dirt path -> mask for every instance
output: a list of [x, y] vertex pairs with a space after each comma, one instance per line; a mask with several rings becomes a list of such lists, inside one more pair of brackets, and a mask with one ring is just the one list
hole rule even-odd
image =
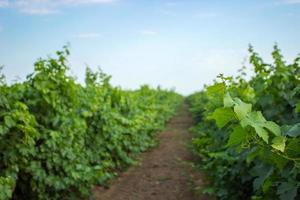
[[[176, 116], [169, 122], [165, 131], [161, 133], [159, 137], [160, 141], [160, 145], [151, 151], [142, 154], [140, 165], [132, 167], [126, 172], [122, 174], [112, 185], [109, 189], [96, 188], [94, 192], [94, 199], [97, 200], [184, 200], [209, 199], [205, 197], [195, 197], [192, 190], [191, 177], [195, 177], [191, 169], [187, 163], [193, 159], [193, 157], [186, 147], [187, 142], [191, 140], [191, 136], [187, 129], [192, 125], [192, 118], [188, 110], [186, 105], [183, 105]], [[197, 182], [201, 184], [201, 178], [199, 175], [196, 176]]]

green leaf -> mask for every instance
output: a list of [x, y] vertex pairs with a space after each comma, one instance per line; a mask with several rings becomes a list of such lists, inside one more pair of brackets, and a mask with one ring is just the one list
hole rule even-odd
[[246, 100], [250, 100], [250, 101], [254, 99], [255, 97], [255, 92], [253, 88], [250, 86], [248, 84], [246, 88], [241, 88], [241, 96], [243, 96]]
[[218, 96], [222, 98], [223, 98], [225, 91], [226, 86], [225, 85], [224, 83], [217, 83], [213, 85], [208, 87], [207, 90], [207, 94], [210, 96]]
[[234, 107], [234, 111], [239, 119], [241, 120], [245, 118], [251, 111], [252, 109], [252, 105], [250, 104], [245, 103], [239, 99], [236, 99], [236, 105]]
[[258, 173], [258, 177], [253, 181], [253, 187], [256, 192], [260, 187], [262, 187], [267, 178], [273, 173], [274, 169], [272, 166], [263, 166], [259, 167], [259, 171], [257, 166], [256, 165], [257, 170], [256, 172]]
[[223, 101], [224, 105], [224, 107], [232, 107], [234, 104], [234, 102], [229, 93], [226, 93], [226, 94]]
[[13, 178], [9, 176], [10, 177], [4, 177], [0, 176], [0, 199], [2, 200], [11, 199], [15, 182]]
[[7, 130], [6, 129], [8, 128], [4, 127], [6, 126], [0, 125], [0, 135], [1, 135], [5, 134]]
[[276, 134], [280, 133], [280, 129], [278, 125], [273, 122], [268, 122], [263, 116], [261, 112], [250, 112], [246, 117], [241, 120], [241, 126], [244, 127], [249, 126], [253, 127], [258, 135], [267, 143], [268, 143], [269, 134], [268, 133], [264, 128], [266, 127], [269, 131], [270, 130]]
[[276, 149], [282, 152], [284, 152], [286, 143], [286, 139], [287, 141], [286, 137], [282, 136], [278, 136], [276, 137], [272, 140], [272, 144], [273, 143], [271, 146]]
[[276, 153], [271, 153], [270, 158], [275, 164], [278, 168], [278, 169], [283, 170], [284, 166], [285, 167], [289, 160], [288, 160], [285, 158], [284, 158], [278, 154]]
[[268, 179], [263, 183], [262, 188], [263, 192], [266, 193], [267, 193], [270, 187], [272, 186], [273, 182], [269, 179]]
[[294, 125], [290, 128], [289, 128], [285, 134], [286, 135], [293, 137], [295, 137], [300, 136], [300, 123], [298, 123]]
[[285, 150], [288, 155], [292, 157], [296, 157], [300, 156], [300, 139], [296, 138], [298, 139], [294, 139], [290, 140], [289, 141], [287, 145]]
[[5, 116], [4, 119], [5, 125], [9, 128], [10, 128], [16, 125], [16, 123], [11, 116]]
[[267, 144], [268, 142], [268, 137], [269, 139], [268, 133], [264, 128], [260, 126], [255, 125], [253, 126], [255, 130], [259, 137], [261, 137]]
[[251, 149], [253, 150], [249, 152], [246, 158], [246, 160], [247, 164], [251, 163], [254, 159], [255, 161], [255, 159], [258, 155], [259, 157], [260, 151], [256, 149]]
[[227, 145], [228, 146], [232, 146], [237, 145], [243, 142], [246, 138], [247, 134], [246, 130], [239, 125], [235, 127], [230, 135]]
[[281, 134], [280, 126], [276, 124], [277, 123], [271, 121], [267, 121], [266, 123], [265, 121], [264, 127], [266, 128], [277, 136], [280, 136]]
[[263, 127], [266, 121], [261, 112], [252, 112], [250, 113], [249, 113], [247, 117], [246, 117], [242, 120], [241, 121], [242, 126], [246, 126], [248, 125], [253, 127], [255, 126], [259, 126]]
[[300, 112], [300, 100], [296, 105], [295, 111], [298, 113]]
[[219, 108], [217, 109], [216, 109], [213, 113], [209, 118], [209, 119], [213, 119], [215, 120], [218, 127], [218, 128], [222, 128], [223, 127], [229, 122], [235, 118], [234, 113], [231, 108]]
[[294, 200], [297, 195], [297, 190], [298, 188], [296, 183], [290, 182], [283, 182], [283, 184], [282, 182], [278, 188], [277, 194], [280, 195], [280, 199], [283, 200]]

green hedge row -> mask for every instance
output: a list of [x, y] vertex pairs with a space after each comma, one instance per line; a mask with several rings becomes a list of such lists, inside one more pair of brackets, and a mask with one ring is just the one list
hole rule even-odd
[[207, 172], [211, 184], [203, 192], [214, 195], [219, 199], [278, 199], [285, 200], [300, 199], [300, 113], [300, 55], [290, 64], [286, 64], [277, 46], [275, 46], [272, 55], [274, 60], [273, 64], [265, 63], [251, 47], [249, 48], [250, 56], [249, 60], [253, 67], [254, 75], [250, 77], [246, 75], [244, 67], [239, 74], [236, 78], [219, 76], [220, 80], [207, 87], [201, 92], [191, 95], [188, 100], [197, 123], [192, 129], [194, 133], [193, 144], [193, 150], [203, 160], [197, 165]]
[[26, 81], [9, 85], [5, 83], [3, 74], [0, 79], [0, 200], [11, 199], [77, 199], [88, 196], [93, 185], [98, 184], [103, 184], [114, 176], [116, 172], [131, 164], [135, 155], [152, 147], [156, 144], [155, 136], [157, 132], [174, 113], [183, 98], [174, 92], [160, 89], [152, 89], [147, 86], [142, 86], [139, 90], [127, 91], [111, 85], [109, 81], [110, 77], [100, 71], [95, 73], [87, 68], [86, 74], [85, 85], [77, 84], [74, 78], [68, 75], [67, 57], [70, 52], [66, 49], [57, 52], [57, 58], [40, 59], [35, 64], [34, 72], [27, 77]]

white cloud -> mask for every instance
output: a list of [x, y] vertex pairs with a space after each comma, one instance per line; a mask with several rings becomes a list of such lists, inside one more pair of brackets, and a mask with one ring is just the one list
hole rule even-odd
[[31, 15], [47, 15], [57, 13], [59, 13], [61, 8], [66, 7], [76, 6], [83, 5], [107, 4], [113, 3], [117, 0], [17, 0], [10, 2], [7, 0], [0, 0], [0, 7], [8, 7], [14, 8], [23, 13]]
[[295, 13], [291, 12], [287, 13], [286, 12], [286, 16], [290, 17], [294, 17], [295, 15]]
[[180, 5], [180, 2], [178, 2], [172, 1], [174, 2], [169, 2], [165, 3], [165, 5], [171, 7], [175, 6]]
[[140, 34], [145, 35], [157, 35], [158, 33], [158, 32], [151, 30], [142, 30], [141, 29]]
[[78, 38], [98, 38], [102, 36], [98, 33], [81, 33], [79, 34], [73, 35], [73, 37]]
[[7, 0], [0, 0], [0, 8], [8, 7], [9, 5], [9, 1]]
[[116, 0], [62, 0], [58, 1], [55, 2], [59, 2], [61, 4], [72, 5], [87, 4], [99, 4], [112, 3]]
[[283, 3], [288, 4], [300, 4], [300, 0], [282, 0]]
[[52, 14], [59, 13], [59, 10], [53, 8], [41, 7], [29, 7], [31, 6], [28, 7], [20, 8], [19, 11], [26, 14], [33, 15], [47, 15]]
[[196, 16], [194, 17], [202, 19], [215, 18], [219, 16], [219, 14], [214, 12], [201, 12], [194, 15]]
[[167, 16], [176, 16], [177, 14], [176, 9], [177, 11], [178, 7], [183, 3], [181, 2], [175, 1], [171, 1], [169, 2], [165, 2], [167, 3], [163, 4], [162, 8], [158, 10], [159, 13]]
[[166, 9], [160, 9], [158, 12], [164, 15], [173, 17], [177, 15], [176, 12]]

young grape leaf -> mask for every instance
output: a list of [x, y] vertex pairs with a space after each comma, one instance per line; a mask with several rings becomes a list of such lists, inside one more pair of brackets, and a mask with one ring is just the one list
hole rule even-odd
[[245, 127], [249, 125], [250, 126], [255, 127], [253, 126], [258, 126], [263, 127], [265, 122], [266, 122], [266, 121], [262, 114], [260, 113], [262, 112], [251, 112], [246, 116], [248, 117], [243, 118], [241, 121], [242, 128], [243, 127]]
[[247, 134], [246, 130], [239, 125], [235, 127], [230, 135], [227, 145], [228, 146], [232, 146], [237, 145], [243, 142], [246, 138]]
[[261, 112], [250, 112], [246, 117], [241, 120], [241, 126], [244, 127], [249, 126], [253, 127], [258, 135], [267, 143], [268, 143], [269, 134], [267, 130], [266, 129], [270, 130], [272, 132], [276, 135], [280, 135], [280, 129], [278, 125], [273, 122], [269, 121], [266, 121]]
[[219, 83], [215, 84], [207, 88], [207, 94], [210, 96], [219, 96], [223, 98], [225, 91], [225, 84], [223, 83]]
[[225, 93], [227, 94], [224, 96], [223, 104], [224, 102], [224, 107], [232, 107], [234, 104], [234, 102], [232, 98], [229, 93]]
[[286, 139], [287, 141], [286, 137], [282, 136], [276, 136], [272, 141], [273, 144], [271, 146], [276, 149], [282, 152], [284, 152], [286, 143]]
[[234, 112], [233, 112], [231, 108], [220, 108], [216, 109], [213, 113], [209, 118], [209, 119], [213, 119], [215, 120], [218, 127], [218, 128], [222, 128], [223, 127], [229, 122], [235, 118]]
[[253, 126], [256, 132], [259, 136], [260, 137], [267, 143], [268, 143], [268, 137], [269, 139], [268, 133], [264, 128], [260, 126], [255, 125]]
[[266, 128], [277, 136], [280, 136], [281, 134], [280, 126], [276, 124], [277, 123], [271, 121], [267, 121], [266, 123], [265, 121], [264, 127]]
[[234, 107], [234, 111], [239, 119], [241, 120], [245, 118], [251, 111], [252, 109], [252, 105], [250, 104], [245, 103], [239, 99], [236, 99], [236, 105]]

